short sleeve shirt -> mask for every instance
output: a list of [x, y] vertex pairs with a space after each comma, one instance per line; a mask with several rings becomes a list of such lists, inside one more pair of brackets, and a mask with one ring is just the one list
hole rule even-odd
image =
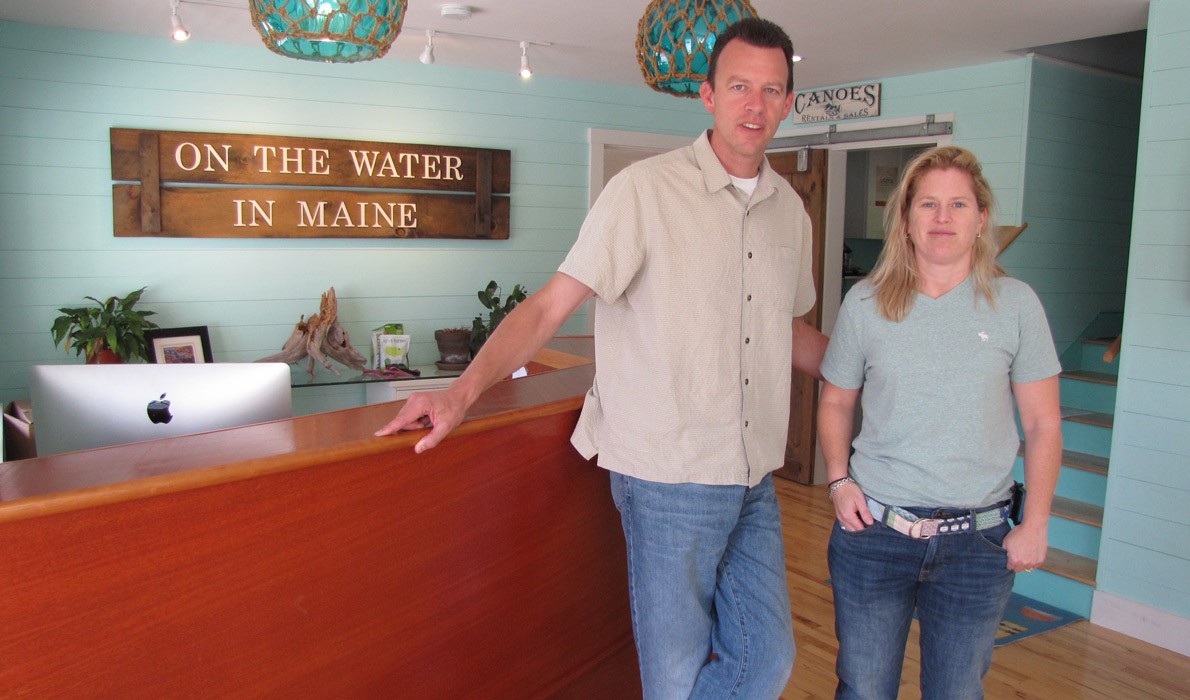
[[633, 164], [612, 178], [589, 214], [572, 249], [559, 269], [595, 291], [595, 340], [597, 371], [571, 442], [587, 459], [598, 453], [600, 466], [631, 476], [666, 483], [756, 485], [769, 472], [783, 465], [789, 412], [793, 318], [807, 313], [816, 301], [811, 273], [812, 241], [809, 218], [794, 189], [764, 162], [751, 198], [738, 190], [712, 150], [707, 132], [692, 145]]
[[1012, 482], [1011, 472], [1019, 447], [1011, 384], [1040, 381], [1061, 371], [1043, 307], [1034, 292], [1023, 282], [1002, 276], [993, 282], [995, 307], [975, 293], [971, 277], [938, 299], [918, 294], [908, 315], [900, 322], [889, 321], [879, 313], [872, 284], [865, 279], [850, 290], [840, 311], [822, 367], [824, 378], [843, 389], [861, 389], [862, 427], [853, 444], [850, 472], [868, 496], [888, 505], [929, 507], [984, 508], [1007, 498]]

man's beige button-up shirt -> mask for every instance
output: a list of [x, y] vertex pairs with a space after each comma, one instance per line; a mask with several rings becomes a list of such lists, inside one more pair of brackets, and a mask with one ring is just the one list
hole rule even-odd
[[558, 270], [591, 287], [597, 296], [595, 315], [596, 375], [571, 442], [587, 459], [598, 453], [600, 467], [656, 482], [754, 486], [784, 462], [792, 366], [792, 320], [808, 312], [816, 301], [811, 272], [812, 240], [809, 220], [799, 195], [764, 162], [751, 199], [735, 187], [711, 148], [708, 131], [692, 145], [631, 165], [611, 180], [589, 214], [575, 244]]

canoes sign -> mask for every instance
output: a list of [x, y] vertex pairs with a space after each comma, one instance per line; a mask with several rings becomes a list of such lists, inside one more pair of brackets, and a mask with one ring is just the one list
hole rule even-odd
[[288, 237], [295, 238], [445, 238], [508, 239], [509, 233], [510, 191], [510, 152], [506, 150], [256, 135], [155, 131], [113, 128], [111, 132], [114, 225], [115, 236], [234, 238]]
[[873, 83], [805, 91], [796, 93], [793, 107], [795, 124], [825, 122], [876, 116], [880, 114], [880, 83]]

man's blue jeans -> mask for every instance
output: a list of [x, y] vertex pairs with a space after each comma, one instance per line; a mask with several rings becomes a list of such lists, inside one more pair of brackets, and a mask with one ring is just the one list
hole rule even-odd
[[645, 700], [700, 698], [762, 700], [777, 698], [788, 681], [795, 655], [779, 510], [770, 474], [756, 487], [656, 483], [611, 473], [612, 495], [621, 515], [627, 548], [632, 616]]
[[[983, 698], [982, 680], [990, 666], [996, 630], [1008, 602], [1014, 580], [1002, 542], [1009, 529], [1008, 523], [977, 532], [937, 536], [927, 540], [913, 539], [878, 522], [860, 531], [843, 531], [836, 521], [830, 539], [828, 554], [840, 648], [836, 668], [839, 679], [836, 699], [893, 700], [897, 697], [907, 637], [915, 608], [920, 622], [922, 700], [962, 700]], [[907, 508], [918, 517], [935, 517], [963, 512]]]

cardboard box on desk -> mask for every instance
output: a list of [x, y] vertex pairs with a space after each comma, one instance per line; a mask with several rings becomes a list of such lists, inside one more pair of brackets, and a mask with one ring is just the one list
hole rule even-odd
[[369, 369], [381, 370], [403, 364], [408, 364], [408, 352], [411, 341], [411, 336], [403, 334], [403, 324], [394, 323], [375, 329], [372, 335], [372, 350]]

